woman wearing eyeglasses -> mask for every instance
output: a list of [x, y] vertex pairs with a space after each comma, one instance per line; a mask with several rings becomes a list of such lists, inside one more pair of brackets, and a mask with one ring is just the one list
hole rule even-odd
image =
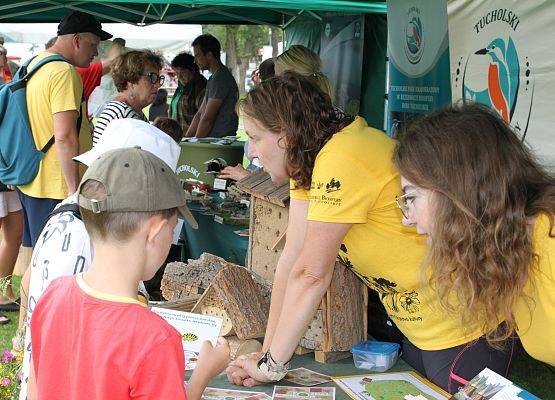
[[540, 165], [532, 153], [521, 141], [512, 129], [495, 113], [481, 105], [473, 104], [449, 108], [426, 117], [410, 127], [396, 151], [393, 160], [401, 174], [404, 194], [399, 200], [407, 225], [416, 225], [419, 233], [426, 235], [429, 249], [426, 265], [429, 279], [443, 305], [453, 310], [454, 301], [464, 305], [457, 313], [462, 323], [476, 322], [486, 334], [484, 340], [510, 349], [516, 332], [526, 350], [532, 357], [555, 366], [555, 229], [554, 224], [555, 202], [555, 176]]
[[153, 52], [145, 50], [130, 51], [118, 57], [113, 64], [111, 74], [119, 94], [115, 99], [107, 103], [97, 118], [93, 134], [93, 146], [97, 143], [107, 126], [112, 120], [126, 118], [134, 118], [148, 121], [142, 110], [154, 102], [158, 90], [164, 82], [164, 76], [160, 72], [163, 66], [163, 59]]
[[400, 177], [391, 161], [396, 142], [382, 132], [368, 126], [364, 118], [339, 114], [328, 96], [308, 78], [292, 71], [285, 71], [280, 76], [263, 82], [249, 93], [241, 103], [245, 130], [248, 134], [250, 154], [258, 158], [275, 183], [291, 181], [289, 220], [286, 243], [275, 272], [270, 311], [263, 349], [266, 354], [240, 358], [228, 368], [228, 380], [237, 385], [251, 386], [261, 382], [279, 381], [287, 372], [288, 362], [314, 314], [331, 281], [336, 256], [371, 289], [377, 291], [388, 314], [407, 338], [406, 344], [428, 352], [427, 356], [410, 364], [427, 378], [447, 390], [458, 388], [450, 384], [452, 371], [469, 379], [486, 367], [499, 371], [499, 365], [506, 366], [506, 354], [492, 350], [476, 349], [487, 356], [461, 358], [456, 356], [466, 345], [482, 336], [481, 327], [470, 323], [462, 328], [458, 315], [442, 310], [439, 299], [431, 287], [421, 284], [420, 268], [426, 251], [425, 239], [413, 229], [402, 226], [402, 214], [394, 200], [401, 192]]

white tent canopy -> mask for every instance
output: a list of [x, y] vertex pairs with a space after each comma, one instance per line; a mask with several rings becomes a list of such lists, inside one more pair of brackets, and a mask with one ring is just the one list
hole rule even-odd
[[[202, 27], [198, 25], [155, 25], [140, 27], [127, 24], [103, 24], [103, 29], [117, 37], [121, 37], [127, 41], [127, 47], [134, 48], [147, 48], [173, 54], [190, 49], [191, 44], [195, 37], [202, 33]], [[10, 56], [16, 56], [25, 59], [43, 50], [46, 42], [56, 34], [57, 24], [47, 23], [1, 23], [0, 28], [0, 36], [4, 36], [6, 42], [5, 45]]]

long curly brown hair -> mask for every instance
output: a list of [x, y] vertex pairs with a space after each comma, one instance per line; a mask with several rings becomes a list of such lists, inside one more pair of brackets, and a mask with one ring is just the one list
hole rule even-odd
[[309, 79], [294, 71], [287, 71], [277, 77], [268, 79], [249, 92], [239, 105], [245, 116], [254, 119], [271, 132], [279, 135], [283, 133], [286, 152], [286, 167], [289, 175], [296, 183], [299, 188], [309, 189], [316, 157], [322, 148], [333, 135], [355, 120], [352, 116], [348, 116], [338, 110], [332, 105], [329, 95], [325, 93]]
[[[539, 260], [532, 245], [533, 220], [540, 214], [548, 215], [550, 223], [550, 236], [553, 237], [553, 219], [555, 208], [555, 177], [545, 170], [508, 124], [488, 108], [477, 104], [453, 106], [420, 119], [408, 128], [394, 154], [393, 161], [403, 177], [418, 186], [432, 191], [431, 207], [433, 218], [427, 267], [431, 268], [431, 275], [427, 275], [445, 307], [462, 315], [463, 323], [478, 322], [482, 325], [488, 341], [497, 347], [515, 332], [515, 321], [512, 311]], [[451, 300], [458, 299], [460, 307], [455, 310]], [[530, 308], [534, 306], [528, 298]]]

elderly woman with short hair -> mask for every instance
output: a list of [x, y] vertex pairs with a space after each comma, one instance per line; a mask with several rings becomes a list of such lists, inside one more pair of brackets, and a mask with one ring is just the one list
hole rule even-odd
[[97, 119], [93, 133], [93, 146], [97, 143], [107, 126], [112, 120], [126, 118], [134, 118], [148, 121], [142, 111], [155, 100], [158, 90], [164, 82], [164, 76], [160, 72], [163, 66], [163, 59], [155, 53], [148, 50], [137, 50], [125, 53], [118, 57], [112, 66], [111, 74], [119, 94], [115, 99], [107, 103]]

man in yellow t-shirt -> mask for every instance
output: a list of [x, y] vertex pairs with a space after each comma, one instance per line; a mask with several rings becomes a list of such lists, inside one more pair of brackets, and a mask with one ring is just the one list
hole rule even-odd
[[50, 62], [37, 71], [28, 82], [26, 99], [29, 119], [36, 147], [41, 150], [53, 136], [54, 144], [46, 153], [40, 165], [37, 176], [29, 184], [18, 187], [18, 191], [25, 215], [23, 238], [23, 246], [33, 247], [36, 242], [42, 225], [47, 216], [60, 201], [76, 191], [79, 181], [78, 165], [71, 159], [79, 154], [78, 122], [83, 94], [83, 83], [74, 66], [86, 67], [98, 53], [97, 49], [100, 41], [110, 39], [111, 35], [101, 29], [101, 24], [88, 14], [80, 12], [73, 12], [62, 19], [58, 27], [58, 34], [56, 42], [49, 50], [38, 55], [29, 65], [29, 70], [42, 59], [50, 55], [56, 54], [65, 57], [68, 62], [58, 61]]

